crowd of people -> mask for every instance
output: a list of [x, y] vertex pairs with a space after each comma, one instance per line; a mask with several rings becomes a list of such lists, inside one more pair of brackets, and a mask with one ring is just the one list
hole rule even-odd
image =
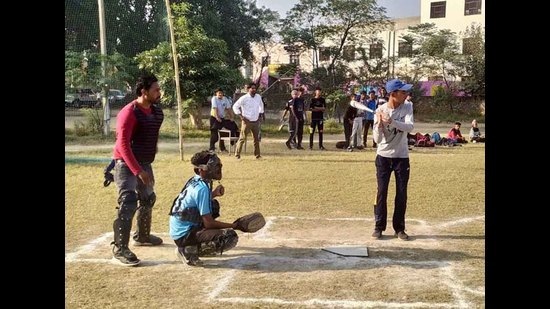
[[[260, 139], [261, 123], [265, 118], [265, 105], [255, 83], [249, 83], [245, 94], [232, 105], [221, 88], [216, 90], [211, 102], [209, 149], [197, 153], [190, 159], [195, 175], [188, 180], [174, 200], [170, 211], [169, 222], [170, 237], [176, 245], [176, 255], [187, 265], [196, 266], [203, 265], [199, 257], [211, 254], [220, 254], [236, 246], [239, 238], [235, 230], [248, 231], [239, 226], [238, 220], [231, 223], [219, 221], [220, 203], [214, 198], [224, 195], [225, 190], [221, 183], [213, 189], [213, 180], [222, 180], [222, 161], [215, 153], [220, 129], [225, 128], [238, 138], [234, 155], [237, 159], [241, 158], [242, 147], [248, 135], [252, 134], [255, 159], [261, 159]], [[137, 266], [141, 261], [129, 248], [132, 219], [136, 216], [136, 228], [132, 238], [135, 246], [159, 246], [164, 241], [151, 233], [151, 218], [156, 199], [154, 187], [155, 180], [152, 167], [157, 151], [159, 131], [165, 117], [159, 103], [161, 92], [157, 78], [153, 75], [144, 75], [138, 81], [135, 88], [137, 98], [125, 106], [117, 115], [116, 140], [111, 164], [104, 170], [105, 178], [104, 187], [114, 182], [118, 190], [117, 214], [113, 223], [114, 238], [112, 244], [114, 261], [125, 266]], [[387, 201], [390, 178], [394, 174], [396, 185], [392, 223], [394, 234], [398, 239], [407, 240], [405, 217], [407, 206], [407, 190], [410, 173], [409, 150], [409, 138], [414, 128], [413, 105], [410, 97], [411, 85], [395, 78], [379, 89], [378, 97], [374, 90], [362, 90], [358, 95], [352, 94], [344, 116], [345, 147], [349, 151], [367, 146], [369, 129], [372, 129], [372, 147], [376, 149], [375, 165], [376, 169], [377, 191], [373, 212], [375, 221], [372, 237], [379, 240], [387, 227]], [[318, 148], [323, 151], [323, 126], [326, 101], [320, 88], [316, 88], [314, 96], [306, 103], [303, 97], [304, 89], [297, 87], [290, 94], [291, 98], [286, 104], [283, 118], [288, 117], [288, 138], [285, 143], [288, 149], [303, 150], [303, 129], [306, 111], [311, 111], [311, 120], [309, 126], [309, 149], [313, 149], [315, 132], [318, 132]], [[447, 135], [447, 139], [457, 143], [467, 143], [460, 130], [461, 123], [457, 121]], [[485, 141], [477, 125], [477, 121], [473, 120], [469, 136], [472, 143]], [[228, 152], [223, 141], [219, 141], [219, 152]], [[264, 218], [252, 217], [258, 228]], [[240, 117], [240, 128], [233, 119]]]

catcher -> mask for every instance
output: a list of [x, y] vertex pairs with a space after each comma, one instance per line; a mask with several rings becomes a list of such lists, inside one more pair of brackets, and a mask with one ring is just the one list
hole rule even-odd
[[220, 184], [212, 191], [212, 180], [222, 180], [222, 164], [215, 152], [202, 151], [193, 155], [191, 161], [196, 175], [189, 179], [173, 202], [169, 215], [169, 234], [177, 246], [176, 253], [183, 263], [192, 266], [201, 266], [202, 262], [198, 257], [210, 254], [220, 254], [235, 247], [238, 241], [238, 236], [235, 230], [246, 232], [255, 232], [265, 225], [265, 218], [258, 212], [239, 218], [232, 223], [228, 223], [215, 220], [219, 216], [220, 206], [215, 197], [224, 195], [224, 187]]

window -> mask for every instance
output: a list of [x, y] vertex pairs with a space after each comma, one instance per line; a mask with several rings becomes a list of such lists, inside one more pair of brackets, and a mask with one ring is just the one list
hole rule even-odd
[[328, 48], [324, 47], [320, 47], [319, 50], [319, 61], [329, 61], [330, 59], [330, 50]]
[[472, 55], [475, 51], [476, 46], [476, 42], [475, 38], [464, 38], [463, 41], [462, 50], [462, 54], [467, 55]]
[[481, 14], [481, 0], [465, 0], [465, 11], [464, 16], [473, 15]]
[[289, 57], [289, 62], [290, 64], [294, 64], [299, 65], [299, 55], [297, 54], [290, 54]]
[[446, 1], [442, 1], [438, 2], [432, 2], [431, 5], [430, 14], [430, 18], [445, 18], [446, 6]]
[[270, 56], [263, 56], [261, 60], [261, 66], [263, 67], [267, 67], [270, 63]]
[[408, 57], [412, 57], [412, 45], [408, 42], [399, 42], [398, 49], [398, 56], [399, 58]]
[[374, 43], [376, 44], [371, 44], [369, 50], [369, 59], [382, 58], [382, 44], [380, 43]]
[[351, 61], [355, 60], [355, 46], [353, 45], [345, 45], [343, 51], [343, 59], [347, 61]]

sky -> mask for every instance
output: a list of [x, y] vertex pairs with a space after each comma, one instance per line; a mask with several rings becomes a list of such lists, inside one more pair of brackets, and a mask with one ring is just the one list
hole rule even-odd
[[[400, 18], [405, 17], [420, 16], [420, 0], [378, 0], [378, 5], [386, 8], [386, 14], [391, 18]], [[264, 6], [272, 10], [279, 12], [281, 18], [284, 18], [286, 16], [286, 12], [290, 10], [300, 0], [256, 0], [257, 6], [260, 7]]]

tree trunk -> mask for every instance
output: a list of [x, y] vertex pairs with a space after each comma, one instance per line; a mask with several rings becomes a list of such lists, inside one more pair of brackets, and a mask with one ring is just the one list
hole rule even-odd
[[193, 128], [198, 129], [202, 129], [203, 127], [202, 117], [200, 109], [196, 110], [189, 110], [189, 116], [190, 122]]

